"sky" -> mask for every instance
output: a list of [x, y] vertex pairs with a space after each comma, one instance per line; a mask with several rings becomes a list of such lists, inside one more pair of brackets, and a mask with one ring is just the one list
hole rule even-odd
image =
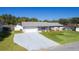
[[0, 15], [5, 14], [11, 14], [18, 17], [18, 16], [23, 17], [27, 17], [31, 18], [34, 17], [39, 19], [40, 20], [56, 20], [62, 18], [68, 18], [75, 17], [79, 17], [79, 7], [0, 7]]

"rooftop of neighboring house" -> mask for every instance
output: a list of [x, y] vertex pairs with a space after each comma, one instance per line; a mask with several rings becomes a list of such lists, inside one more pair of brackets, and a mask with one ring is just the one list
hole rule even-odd
[[49, 22], [22, 22], [22, 26], [33, 26], [37, 27], [44, 26], [63, 26], [63, 25], [59, 23]]

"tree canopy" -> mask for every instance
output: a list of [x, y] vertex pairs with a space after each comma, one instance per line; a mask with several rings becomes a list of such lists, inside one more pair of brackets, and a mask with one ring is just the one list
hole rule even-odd
[[59, 21], [58, 22], [65, 25], [68, 24], [79, 24], [79, 17], [72, 17], [74, 18], [64, 19], [59, 19]]
[[44, 20], [40, 20], [36, 18], [23, 17], [17, 17], [10, 14], [2, 14], [4, 15], [0, 15], [0, 23], [7, 24], [9, 25], [10, 24], [14, 25], [22, 22], [26, 22], [30, 21], [35, 22], [40, 22], [38, 21], [43, 22], [58, 22], [64, 25], [69, 24], [79, 24], [79, 17], [67, 18], [69, 19], [65, 18], [64, 18], [56, 20], [47, 20], [49, 19]]
[[37, 18], [33, 18], [25, 17], [17, 17], [10, 14], [4, 14], [0, 16], [0, 23], [9, 24], [7, 25], [12, 24], [13, 24], [13, 25], [18, 23], [30, 21], [35, 22], [39, 21], [38, 20]]

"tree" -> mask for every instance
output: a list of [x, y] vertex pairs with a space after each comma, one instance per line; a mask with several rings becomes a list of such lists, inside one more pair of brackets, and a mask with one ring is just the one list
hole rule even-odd
[[10, 15], [12, 14], [4, 14], [1, 16], [4, 22], [4, 24], [15, 24], [16, 18], [17, 17]]
[[43, 22], [50, 22], [48, 20], [44, 20]]
[[59, 23], [66, 25], [66, 24], [70, 23], [69, 20], [70, 19], [59, 19]]
[[79, 24], [79, 17], [73, 17], [75, 18], [71, 18], [70, 20], [72, 24]]
[[38, 19], [36, 18], [30, 18], [30, 21], [34, 22], [38, 22]]

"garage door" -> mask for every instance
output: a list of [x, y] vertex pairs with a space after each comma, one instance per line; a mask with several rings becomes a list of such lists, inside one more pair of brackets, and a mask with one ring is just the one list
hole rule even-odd
[[25, 28], [27, 29], [23, 29], [24, 34], [25, 33], [32, 32], [38, 32], [38, 28]]

